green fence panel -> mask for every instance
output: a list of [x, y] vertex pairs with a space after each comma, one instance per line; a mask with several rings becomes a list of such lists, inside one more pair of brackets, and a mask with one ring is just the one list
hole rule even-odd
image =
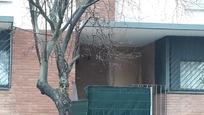
[[70, 108], [71, 115], [87, 115], [88, 105], [88, 104], [87, 100], [82, 100], [84, 101], [73, 101], [72, 103], [71, 110]]
[[88, 115], [150, 115], [151, 101], [151, 93], [150, 88], [138, 87], [121, 87], [103, 86], [91, 86], [87, 87], [86, 91], [88, 98]]

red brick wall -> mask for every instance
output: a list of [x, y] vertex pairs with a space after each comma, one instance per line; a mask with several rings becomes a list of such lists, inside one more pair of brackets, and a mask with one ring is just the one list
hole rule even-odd
[[104, 19], [109, 20], [115, 20], [115, 0], [101, 0], [95, 4], [95, 8], [96, 16], [100, 16], [98, 17]]
[[[111, 21], [115, 20], [115, 0], [99, 0], [98, 2], [90, 7], [91, 9], [90, 11], [89, 7], [86, 11], [86, 12], [83, 17], [85, 19], [89, 17], [90, 15], [95, 14], [93, 15], [101, 20]], [[77, 0], [77, 4], [76, 2], [77, 6], [79, 4], [81, 4], [82, 0]]]
[[[58, 114], [54, 104], [48, 97], [41, 94], [40, 92], [36, 87], [36, 83], [38, 76], [38, 64], [35, 52], [33, 39], [32, 38], [32, 33], [21, 30], [17, 30], [14, 35], [13, 40], [13, 57], [12, 62], [13, 60], [12, 67], [12, 80], [11, 89], [8, 91], [0, 91], [0, 115], [56, 115]], [[55, 61], [50, 63], [51, 66], [49, 76], [50, 77], [49, 81], [54, 87], [57, 86], [58, 81], [57, 80], [57, 75], [55, 71], [55, 68], [52, 64], [56, 61], [52, 60]]]
[[167, 115], [204, 115], [204, 108], [203, 110], [204, 104], [204, 95], [202, 94], [167, 94]]

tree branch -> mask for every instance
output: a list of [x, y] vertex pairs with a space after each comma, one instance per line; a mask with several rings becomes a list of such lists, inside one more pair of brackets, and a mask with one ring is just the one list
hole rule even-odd
[[63, 42], [64, 42], [62, 47], [62, 51], [65, 52], [67, 48], [68, 43], [71, 37], [71, 35], [76, 24], [79, 20], [80, 18], [83, 14], [87, 8], [88, 7], [93, 4], [99, 1], [100, 0], [84, 0], [86, 1], [84, 5], [81, 5], [78, 9], [76, 13], [73, 17], [70, 22], [70, 25], [65, 36], [65, 38]]
[[88, 5], [82, 6], [86, 8], [94, 4], [100, 0], [96, 0], [92, 2], [87, 4]]
[[76, 61], [78, 58], [79, 60], [80, 55], [76, 55], [72, 60], [69, 65], [70, 65], [70, 71]]
[[[79, 42], [79, 38], [82, 31], [85, 26], [92, 17], [89, 17], [85, 22], [79, 29], [80, 30], [76, 30], [77, 32], [75, 44], [74, 48], [75, 47], [72, 55], [73, 57], [73, 61], [75, 60], [76, 61], [74, 58], [78, 57], [79, 55], [78, 48], [79, 50], [79, 44], [80, 46]], [[72, 61], [70, 65], [71, 67], [72, 65]], [[77, 53], [78, 53], [78, 54], [77, 55]]]
[[[72, 16], [62, 28], [61, 31], [65, 31], [65, 29], [69, 26], [71, 21], [72, 21], [73, 17]], [[73, 15], [72, 13], [73, 16], [77, 13], [79, 9], [77, 9], [74, 13]]]
[[38, 28], [38, 27], [36, 23], [37, 23], [37, 16], [36, 11], [35, 13], [32, 6], [29, 2], [30, 10], [31, 17], [31, 21], [33, 28], [34, 32], [33, 36], [34, 34], [35, 47], [37, 55], [37, 56], [39, 63], [40, 64], [41, 64], [41, 60], [40, 51], [38, 44], [38, 38], [36, 33], [39, 33], [37, 32]]
[[79, 37], [82, 31], [85, 26], [89, 21], [92, 17], [89, 17], [80, 28], [78, 32], [78, 37]]
[[55, 30], [55, 27], [53, 21], [52, 23], [52, 19], [51, 21], [48, 16], [46, 14], [42, 8], [39, 3], [39, 0], [36, 0], [36, 4], [33, 0], [28, 0], [30, 4], [31, 4], [37, 8], [40, 12], [40, 13], [48, 22], [49, 23], [52, 30]]

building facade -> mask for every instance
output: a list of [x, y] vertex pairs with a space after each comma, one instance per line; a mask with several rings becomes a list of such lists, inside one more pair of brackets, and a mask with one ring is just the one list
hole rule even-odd
[[[176, 10], [176, 3], [165, 0], [152, 1], [140, 0], [134, 1], [128, 0], [126, 3], [121, 0], [104, 0], [95, 5], [96, 16], [100, 19], [105, 20], [109, 19], [108, 32], [111, 32], [111, 38], [114, 41], [112, 57], [104, 61], [100, 61], [107, 58], [100, 57], [107, 53], [107, 50], [101, 50], [101, 46], [92, 46], [87, 55], [86, 49], [91, 47], [87, 39], [81, 46], [81, 58], [77, 61], [75, 70], [71, 74], [74, 86], [76, 78], [76, 83], [77, 93], [72, 92], [74, 100], [86, 99], [84, 88], [89, 85], [99, 85], [128, 86], [134, 84], [140, 84], [161, 85], [165, 86], [166, 96], [164, 105], [166, 115], [187, 115], [191, 114], [196, 115], [202, 115], [204, 111], [202, 108], [204, 99], [202, 80], [203, 57], [202, 53], [203, 49], [203, 40], [204, 27], [201, 25], [165, 24], [157, 24], [161, 22], [166, 23], [185, 23], [202, 24], [203, 17], [202, 1], [200, 2], [201, 6], [196, 7], [196, 5], [192, 6], [187, 9], [180, 9]], [[0, 29], [1, 33], [0, 46], [0, 88], [0, 115], [56, 115], [57, 111], [53, 102], [48, 98], [40, 93], [36, 86], [39, 69], [35, 51], [32, 33], [29, 29], [31, 28], [29, 14], [25, 7], [27, 7], [25, 1], [0, 0]], [[54, 59], [50, 62], [49, 77], [49, 82], [52, 86], [57, 87], [58, 81]], [[92, 29], [98, 28], [87, 25], [82, 34], [83, 39], [85, 36], [96, 35]], [[8, 30], [13, 26], [17, 27], [14, 33]], [[16, 6], [16, 10], [9, 10]], [[192, 73], [186, 73], [190, 71]]]

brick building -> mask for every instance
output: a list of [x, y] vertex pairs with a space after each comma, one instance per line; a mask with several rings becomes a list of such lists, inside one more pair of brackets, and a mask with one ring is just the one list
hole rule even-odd
[[[108, 61], [102, 62], [96, 58], [100, 50], [100, 46], [91, 46], [94, 50], [90, 50], [90, 55], [86, 54], [86, 49], [90, 44], [86, 37], [95, 35], [97, 26], [88, 24], [82, 33], [81, 38], [85, 39], [81, 44], [81, 55], [84, 55], [77, 61], [75, 70], [70, 74], [73, 80], [72, 85], [75, 85], [75, 76], [77, 93], [72, 90], [71, 94], [75, 94], [71, 98], [80, 100], [86, 98], [84, 91], [84, 87], [88, 85], [101, 85], [128, 86], [134, 84], [139, 84], [160, 85], [165, 86], [165, 100], [158, 106], [163, 106], [154, 109], [160, 109], [164, 107], [165, 111], [161, 113], [153, 111], [155, 115], [202, 115], [204, 111], [202, 108], [204, 99], [202, 79], [203, 75], [203, 64], [204, 58], [202, 53], [204, 46], [203, 48], [204, 25], [173, 24], [146, 23], [124, 22], [115, 22], [116, 15], [115, 0], [105, 0], [95, 5], [96, 9], [96, 14], [99, 18], [106, 19], [110, 19], [108, 25], [104, 23], [103, 27], [111, 28], [111, 39], [118, 44], [113, 47], [120, 53], [120, 59], [114, 58]], [[36, 83], [39, 69], [38, 67], [32, 34], [31, 30], [18, 29], [12, 34], [9, 30], [13, 23], [13, 18], [6, 16], [0, 16], [0, 37], [1, 35], [0, 44], [0, 74], [1, 72], [0, 79], [0, 115], [54, 115], [58, 114], [54, 104], [49, 98], [41, 94], [39, 90], [36, 87]], [[58, 81], [54, 60], [50, 62], [49, 77], [49, 82], [52, 86], [57, 87]], [[4, 43], [2, 39], [8, 39], [8, 41]], [[157, 99], [156, 103], [160, 103]]]
[[[7, 9], [8, 11], [13, 5], [16, 2], [12, 0], [0, 0], [0, 5], [4, 6], [6, 7], [1, 7], [1, 11], [6, 10], [4, 12], [0, 12], [0, 47], [0, 82], [0, 115], [57, 115], [58, 112], [53, 101], [46, 96], [41, 94], [39, 90], [36, 87], [39, 71], [39, 67], [34, 46], [33, 34], [31, 29], [23, 29], [18, 27], [14, 27], [15, 31], [11, 33], [12, 25], [16, 26], [22, 25], [17, 23], [23, 20], [18, 20], [18, 17], [14, 16], [17, 15], [10, 12], [5, 13]], [[57, 69], [55, 65], [55, 60], [56, 59], [52, 58], [49, 64], [50, 68], [49, 69], [49, 83], [54, 87], [58, 87], [58, 76]], [[75, 87], [75, 68], [73, 68], [70, 77], [71, 80], [70, 85], [71, 87], [69, 91], [71, 95], [69, 96], [73, 100], [77, 99]], [[105, 12], [101, 13], [102, 17], [112, 19], [109, 16], [113, 18], [114, 13], [111, 12], [106, 15], [107, 10], [103, 7], [97, 7], [96, 10], [100, 11], [100, 10]], [[101, 6], [108, 4], [107, 1], [105, 1], [96, 4], [103, 4]], [[26, 23], [29, 20], [26, 20], [24, 25], [31, 25]], [[69, 44], [68, 47], [72, 49], [72, 44]], [[25, 20], [30, 18], [27, 18], [25, 14]], [[18, 8], [15, 9], [18, 10]]]

